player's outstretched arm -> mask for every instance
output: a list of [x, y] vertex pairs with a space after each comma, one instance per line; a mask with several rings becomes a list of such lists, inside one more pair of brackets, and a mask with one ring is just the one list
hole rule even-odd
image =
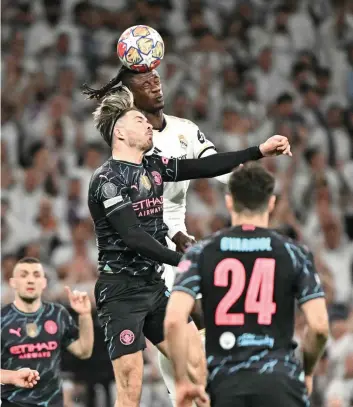
[[70, 305], [73, 310], [79, 314], [79, 338], [68, 346], [67, 349], [73, 354], [77, 357], [81, 359], [87, 359], [91, 357], [93, 349], [94, 339], [94, 332], [92, 315], [91, 310], [91, 303], [89, 298], [87, 292], [82, 292], [75, 290], [72, 292], [70, 288], [66, 286], [65, 289], [67, 293], [69, 299]]
[[1, 369], [1, 384], [9, 384], [14, 385], [18, 387], [28, 388], [32, 388], [36, 385], [40, 378], [38, 371], [27, 368], [24, 368], [19, 370], [14, 371]]
[[145, 231], [141, 228], [139, 222], [131, 204], [129, 204], [117, 211], [115, 211], [108, 216], [109, 221], [114, 228], [121, 237], [126, 245], [132, 250], [152, 260], [165, 264], [169, 264], [173, 266], [177, 266], [181, 258], [181, 254], [167, 248], [161, 244]]
[[179, 181], [184, 180], [200, 178], [207, 178], [216, 177], [231, 172], [236, 167], [246, 162], [260, 159], [267, 156], [279, 155], [281, 154], [291, 156], [290, 145], [287, 138], [282, 136], [273, 136], [264, 143], [259, 146], [253, 147], [235, 152], [231, 152], [215, 154], [201, 159], [194, 159], [178, 160], [178, 168], [175, 181]]

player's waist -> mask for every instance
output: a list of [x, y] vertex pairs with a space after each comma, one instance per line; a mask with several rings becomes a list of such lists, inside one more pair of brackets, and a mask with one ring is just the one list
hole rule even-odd
[[164, 269], [162, 265], [156, 264], [151, 264], [153, 265], [146, 266], [141, 269], [137, 267], [129, 267], [115, 268], [117, 269], [111, 267], [111, 271], [108, 272], [103, 269], [99, 273], [99, 280], [109, 281], [113, 280], [115, 281], [130, 280], [135, 281], [139, 280], [144, 281], [160, 280]]
[[221, 354], [212, 354], [206, 350], [208, 367], [212, 369], [213, 368], [221, 365], [236, 366], [244, 368], [249, 368], [253, 366], [260, 366], [264, 363], [270, 360], [276, 360], [276, 363], [283, 364], [289, 363], [298, 364], [300, 362], [296, 359], [294, 350], [292, 350], [281, 348], [277, 349], [261, 348], [255, 347], [257, 348], [252, 348], [242, 349], [238, 348], [234, 351], [230, 351], [227, 355]]

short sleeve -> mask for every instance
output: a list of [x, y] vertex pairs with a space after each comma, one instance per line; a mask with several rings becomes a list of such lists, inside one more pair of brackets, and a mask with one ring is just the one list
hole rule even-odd
[[60, 319], [62, 327], [62, 339], [61, 337], [63, 347], [66, 348], [72, 343], [79, 339], [79, 330], [77, 325], [72, 317], [67, 310], [63, 306], [61, 310], [61, 315]]
[[132, 204], [129, 193], [130, 189], [125, 180], [118, 175], [112, 172], [109, 172], [105, 174], [99, 174], [91, 184], [90, 187], [90, 196], [93, 196], [97, 202], [103, 204], [105, 210], [108, 217], [120, 209], [130, 204]]
[[191, 295], [195, 300], [198, 294], [202, 294], [201, 289], [201, 279], [202, 281], [200, 270], [200, 256], [203, 249], [197, 244], [188, 250], [186, 254], [182, 258], [178, 266], [177, 271], [175, 282], [172, 291], [181, 291]]
[[308, 301], [316, 298], [325, 297], [324, 291], [322, 287], [320, 279], [315, 267], [314, 260], [312, 253], [304, 248], [298, 247], [296, 249], [297, 265], [296, 272], [295, 289], [295, 293], [299, 306]]
[[158, 185], [159, 183], [159, 177], [161, 177], [164, 182], [171, 182], [175, 181], [177, 177], [178, 163], [178, 159], [172, 158], [167, 158], [162, 156], [156, 155], [152, 155], [151, 158], [154, 162], [154, 166], [160, 171], [152, 171], [151, 173]]
[[206, 151], [211, 149], [215, 150], [215, 148], [214, 144], [205, 137], [204, 133], [202, 133], [200, 129], [195, 125], [195, 127], [194, 134], [192, 138], [193, 150], [193, 157], [198, 159], [202, 157], [202, 156]]

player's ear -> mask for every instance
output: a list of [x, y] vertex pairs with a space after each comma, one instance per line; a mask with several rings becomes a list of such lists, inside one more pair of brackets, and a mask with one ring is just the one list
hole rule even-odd
[[116, 127], [114, 131], [114, 137], [115, 137], [120, 140], [125, 140], [125, 136], [124, 133], [125, 133], [123, 128], [120, 128]]
[[277, 196], [273, 195], [270, 198], [269, 203], [269, 207], [268, 205], [269, 210], [269, 214], [270, 213], [274, 210], [276, 202], [276, 197]]
[[43, 289], [47, 288], [47, 279], [45, 276], [43, 279]]
[[225, 197], [225, 201], [226, 207], [229, 213], [232, 213], [234, 210], [234, 204], [233, 199], [230, 193], [226, 193]]

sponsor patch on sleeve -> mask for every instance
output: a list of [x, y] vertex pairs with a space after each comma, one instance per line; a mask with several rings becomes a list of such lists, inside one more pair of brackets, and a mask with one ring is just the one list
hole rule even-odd
[[103, 202], [105, 208], [108, 208], [118, 203], [123, 201], [123, 197], [120, 195], [115, 197], [114, 197], [107, 200]]

